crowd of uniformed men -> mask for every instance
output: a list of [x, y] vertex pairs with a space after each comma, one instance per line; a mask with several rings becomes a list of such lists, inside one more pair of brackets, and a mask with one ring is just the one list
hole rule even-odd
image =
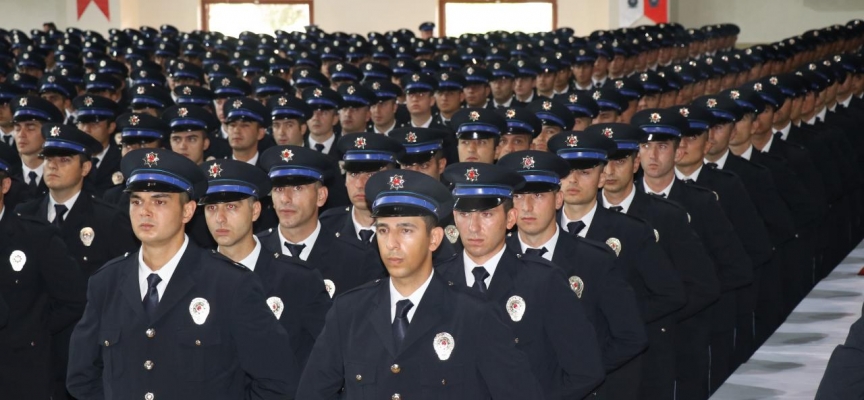
[[579, 38], [567, 27], [544, 33], [501, 32], [436, 39], [428, 22], [417, 38], [409, 29], [364, 35], [319, 30], [226, 36], [215, 32], [180, 32], [174, 27], [111, 30], [108, 36], [77, 30], [0, 31], [0, 395], [4, 399], [582, 399], [706, 399], [773, 332], [809, 290], [863, 238], [864, 127], [864, 21], [856, 20], [772, 43], [736, 48], [738, 28], [728, 23], [688, 30], [674, 23], [598, 32]]

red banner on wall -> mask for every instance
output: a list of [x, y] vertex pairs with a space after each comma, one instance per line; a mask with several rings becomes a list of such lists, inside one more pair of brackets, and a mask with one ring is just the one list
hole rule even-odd
[[668, 9], [667, 0], [644, 0], [644, 15], [650, 19], [655, 23], [668, 23]]
[[98, 8], [102, 11], [108, 21], [110, 21], [109, 0], [77, 0], [77, 15], [79, 20], [88, 6], [91, 2], [95, 3]]

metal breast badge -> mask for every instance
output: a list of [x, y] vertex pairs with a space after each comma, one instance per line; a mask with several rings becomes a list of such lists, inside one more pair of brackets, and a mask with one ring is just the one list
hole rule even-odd
[[434, 338], [433, 346], [440, 360], [444, 361], [448, 360], [451, 354], [455, 347], [455, 341], [452, 335], [446, 332], [442, 332], [437, 334]]
[[514, 322], [520, 322], [526, 310], [526, 304], [523, 298], [519, 296], [513, 296], [508, 299], [506, 305], [507, 311], [509, 315]]
[[576, 294], [578, 298], [581, 298], [582, 294], [584, 290], [584, 282], [580, 277], [576, 276], [571, 276], [569, 279], [570, 287]]
[[617, 257], [618, 255], [619, 257], [622, 246], [620, 240], [616, 238], [612, 237], [612, 238], [607, 239], [606, 243], [615, 253]]
[[192, 300], [189, 310], [194, 322], [198, 325], [203, 325], [208, 317], [210, 310], [209, 302], [205, 299], [200, 297]]
[[326, 279], [324, 279], [324, 282], [325, 288], [330, 297], [333, 298], [335, 291], [335, 285], [332, 280]]
[[26, 255], [22, 252], [24, 251], [16, 250], [11, 253], [9, 260], [12, 267], [15, 272], [20, 272], [23, 268], [23, 267], [26, 262]]
[[457, 228], [453, 225], [448, 225], [444, 230], [445, 234], [447, 238], [451, 243], [451, 244], [455, 244], [459, 237], [459, 232]]
[[278, 320], [281, 318], [282, 313], [284, 309], [284, 302], [278, 297], [274, 296], [267, 299], [266, 301], [269, 307]]
[[86, 227], [81, 229], [79, 236], [83, 244], [87, 247], [91, 246], [95, 237], [95, 231], [90, 227]]

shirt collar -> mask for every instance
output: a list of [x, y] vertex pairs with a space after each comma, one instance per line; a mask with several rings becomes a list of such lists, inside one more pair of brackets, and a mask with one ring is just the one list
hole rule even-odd
[[675, 169], [675, 175], [680, 179], [684, 181], [688, 180], [697, 181], [702, 169], [703, 169], [704, 165], [705, 164], [700, 164], [700, 165], [694, 172], [689, 175], [685, 175], [680, 171], [676, 168]]
[[730, 152], [727, 148], [726, 151], [723, 156], [720, 157], [717, 161], [713, 161], [713, 162], [707, 159], [703, 159], [705, 164], [709, 163], [713, 163], [716, 164], [718, 169], [724, 169], [725, 165], [725, 163], [729, 156]]
[[588, 91], [594, 89], [593, 79], [591, 83], [586, 86], [580, 86], [578, 82], [574, 82], [574, 88], [577, 90], [584, 91]]
[[99, 167], [104, 159], [107, 153], [110, 146], [106, 147], [98, 154], [93, 155], [91, 158], [98, 158], [99, 162], [94, 164], [93, 169], [99, 168]]
[[507, 108], [511, 107], [513, 97], [511, 97], [504, 103], [497, 103], [493, 98], [491, 101], [494, 107], [503, 107]]
[[827, 112], [827, 108], [824, 108], [816, 115], [817, 121], [824, 121]]
[[239, 263], [250, 269], [254, 271], [257, 264], [257, 261], [260, 255], [262, 247], [258, 238], [253, 235], [253, 239], [255, 240], [256, 244], [254, 248], [250, 254], [242, 260]]
[[373, 125], [373, 129], [375, 133], [383, 134], [387, 134], [394, 129], [397, 123], [395, 119], [394, 120], [390, 126], [386, 129], [382, 131], [378, 129], [378, 127]]
[[[256, 149], [256, 151], [255, 155], [249, 160], [245, 162], [247, 163], [254, 166], [257, 165], [260, 153]], [[236, 160], [236, 157], [232, 154], [231, 158], [232, 160]], [[325, 145], [325, 149], [326, 151], [326, 147]]]
[[763, 153], [768, 153], [770, 150], [773, 143], [774, 138], [773, 133], [771, 136], [770, 134], [768, 140], [766, 143], [760, 151]]
[[[541, 256], [549, 261], [552, 261], [552, 259], [560, 233], [560, 229], [556, 227], [555, 231], [553, 235], [549, 240], [538, 247], [539, 248], [545, 248], [547, 251]], [[517, 232], [517, 236], [519, 240], [522, 253], [525, 253], [527, 249], [531, 247], [526, 244], [521, 238], [521, 234]]]
[[398, 292], [392, 282], [392, 278], [388, 279], [389, 285], [391, 318], [391, 322], [396, 318], [396, 302], [407, 299], [413, 304], [412, 308], [409, 311], [407, 317], [409, 322], [411, 321], [418, 308], [423, 296], [429, 285], [434, 275], [434, 267], [427, 280], [417, 289], [410, 295], [406, 297]]
[[576, 222], [581, 221], [586, 225], [578, 234], [578, 236], [585, 238], [593, 220], [595, 214], [598, 206], [596, 201], [591, 210], [579, 220], [571, 220], [567, 217], [566, 212], [562, 209], [561, 216], [561, 227], [566, 229], [570, 222]]
[[147, 293], [147, 277], [153, 273], [157, 274], [161, 279], [160, 283], [156, 286], [160, 299], [164, 296], [164, 292], [169, 282], [189, 244], [189, 240], [188, 236], [184, 234], [184, 241], [182, 246], [177, 252], [162, 268], [157, 271], [153, 271], [143, 260], [143, 244], [138, 254], [139, 272], [139, 282], [141, 286], [142, 296]]
[[781, 133], [781, 137], [783, 141], [787, 140], [789, 133], [790, 133], [792, 125], [790, 121], [786, 126], [777, 131]]
[[1, 202], [0, 205], [0, 220], [1, 222], [5, 214], [5, 207]]
[[848, 108], [850, 103], [851, 103], [852, 97], [853, 96], [849, 96], [847, 99], [839, 103], [838, 104], [843, 108]]
[[675, 179], [672, 179], [668, 186], [667, 186], [662, 190], [660, 192], [656, 192], [649, 187], [646, 181], [647, 180], [642, 179], [644, 180], [642, 181], [645, 193], [650, 194], [661, 194], [668, 198], [671, 191], [671, 189], [675, 182]]
[[329, 138], [322, 143], [314, 140], [310, 134], [308, 141], [309, 143], [309, 148], [315, 150], [315, 144], [320, 144], [324, 145], [323, 153], [329, 154], [332, 147], [335, 142], [335, 134], [331, 134]]
[[602, 196], [603, 207], [607, 209], [614, 206], [618, 206], [622, 207], [622, 212], [626, 214], [629, 210], [629, 209], [635, 197], [636, 188], [634, 183], [630, 193], [624, 198], [620, 204], [613, 204], [609, 202], [605, 195], [605, 190], [601, 192]]
[[750, 160], [752, 156], [752, 153], [754, 148], [751, 143], [751, 145], [739, 156], [742, 158], [747, 159], [745, 160]]
[[289, 241], [282, 235], [281, 230], [277, 225], [276, 229], [279, 235], [281, 250], [284, 255], [292, 256], [284, 244], [286, 242], [293, 244], [306, 244], [305, 248], [301, 251], [300, 258], [305, 261], [308, 257], [311, 252], [312, 248], [315, 244], [320, 233], [321, 229], [321, 225], [320, 221], [318, 221], [315, 230], [306, 238], [300, 242], [294, 243]]
[[372, 230], [374, 237], [375, 230], [374, 225], [366, 227], [361, 225], [356, 218], [355, 213], [356, 209], [352, 205], [350, 212], [355, 232], [356, 235], [359, 240], [362, 240], [360, 233], [361, 230]]
[[41, 181], [44, 171], [44, 161], [35, 169], [31, 169], [22, 162], [22, 172], [25, 183], [29, 183], [29, 174], [31, 171], [37, 173], [37, 183]]
[[476, 267], [481, 266], [485, 268], [489, 276], [485, 281], [488, 289], [498, 264], [503, 255], [506, 248], [506, 244], [502, 249], [482, 265], [479, 265], [470, 258], [467, 252], [463, 250], [463, 259], [466, 281], [469, 287], [473, 286], [475, 279], [472, 270]]
[[47, 213], [48, 221], [53, 221], [56, 216], [56, 211], [54, 206], [60, 204], [66, 205], [67, 209], [66, 214], [64, 214], [64, 218], [70, 212], [81, 193], [81, 191], [79, 191], [75, 194], [64, 203], [58, 203], [49, 193], [49, 203]]

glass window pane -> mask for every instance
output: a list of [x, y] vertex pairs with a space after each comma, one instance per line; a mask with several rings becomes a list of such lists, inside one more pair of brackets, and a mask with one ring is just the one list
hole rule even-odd
[[219, 3], [209, 4], [208, 26], [209, 30], [221, 32], [226, 35], [237, 37], [243, 31], [272, 34], [275, 30], [296, 31], [303, 31], [305, 26], [310, 24], [309, 4], [263, 4], [243, 3], [239, 4]]
[[464, 33], [484, 33], [495, 30], [531, 32], [544, 32], [553, 30], [553, 8], [550, 2], [502, 3], [461, 3], [447, 2], [445, 5], [446, 25], [445, 29], [448, 36], [458, 36]]

